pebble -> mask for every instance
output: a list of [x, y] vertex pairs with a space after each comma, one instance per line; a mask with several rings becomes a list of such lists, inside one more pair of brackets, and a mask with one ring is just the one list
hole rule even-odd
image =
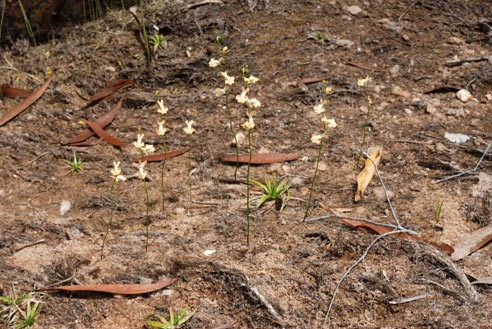
[[392, 90], [392, 94], [406, 98], [408, 98], [412, 95], [409, 94], [411, 93], [407, 91], [402, 89], [402, 88], [398, 86], [394, 86]]
[[63, 200], [60, 205], [60, 215], [62, 215], [63, 216], [66, 212], [70, 210], [71, 206], [71, 205], [70, 201], [66, 200]]
[[438, 111], [437, 110], [436, 106], [431, 103], [428, 103], [426, 109], [426, 113], [430, 114], [434, 114]]
[[485, 97], [488, 101], [492, 101], [492, 94], [486, 94]]
[[411, 115], [414, 113], [410, 110], [412, 109], [406, 108], [404, 109], [406, 110], [404, 110], [407, 115]]
[[326, 171], [328, 168], [328, 167], [326, 163], [321, 161], [320, 163], [319, 161], [318, 170], [322, 171]]
[[391, 72], [392, 76], [396, 76], [400, 69], [400, 66], [399, 65], [394, 65], [390, 70], [390, 74]]
[[350, 6], [345, 9], [351, 14], [355, 16], [356, 15], [362, 12], [363, 11], [360, 7], [353, 5], [354, 6]]
[[472, 97], [471, 93], [467, 90], [466, 89], [462, 89], [457, 92], [456, 97], [461, 101], [465, 103], [469, 101]]

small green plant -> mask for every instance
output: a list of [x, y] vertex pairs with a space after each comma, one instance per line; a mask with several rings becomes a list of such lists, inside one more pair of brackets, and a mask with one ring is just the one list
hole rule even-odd
[[164, 317], [165, 316], [155, 315], [161, 322], [156, 321], [148, 320], [147, 319], [146, 324], [156, 328], [167, 329], [174, 329], [178, 328], [183, 324], [187, 322], [196, 313], [196, 309], [190, 312], [189, 313], [187, 307], [178, 313], [173, 313], [172, 309], [169, 309], [169, 320]]
[[85, 168], [86, 164], [84, 163], [82, 158], [77, 158], [76, 153], [74, 150], [74, 157], [72, 161], [67, 160], [63, 160], [70, 166], [71, 173], [74, 173], [78, 171], [82, 171]]
[[[26, 26], [26, 29], [33, 44], [36, 48], [36, 40], [30, 23], [21, 0], [18, 0], [19, 6]], [[4, 5], [5, 7], [5, 2]]]
[[325, 36], [322, 32], [318, 32], [316, 36], [319, 42], [323, 45], [324, 45], [326, 37]]
[[35, 300], [29, 293], [22, 296], [18, 296], [13, 289], [10, 296], [12, 297], [0, 296], [0, 314], [3, 324], [2, 328], [15, 328], [19, 329], [31, 327], [34, 323], [37, 316], [40, 310], [39, 301]]
[[149, 42], [152, 46], [152, 55], [155, 59], [156, 57], [157, 50], [162, 43], [166, 41], [166, 40], [165, 36], [158, 34], [159, 33], [155, 30], [154, 29], [154, 34], [151, 38], [150, 36]]
[[285, 206], [290, 195], [290, 187], [291, 185], [286, 177], [278, 182], [273, 174], [271, 180], [266, 180], [264, 184], [258, 181], [254, 180], [249, 181], [262, 188], [264, 194], [261, 196], [252, 199], [252, 200], [259, 199], [258, 205], [257, 206], [258, 208], [267, 201], [272, 200], [281, 200], [281, 204], [280, 211], [282, 211]]
[[444, 201], [445, 200], [441, 200], [440, 191], [440, 189], [438, 189], [437, 194], [436, 205], [434, 210], [435, 220], [436, 218], [436, 223], [439, 223], [442, 213], [442, 209]]

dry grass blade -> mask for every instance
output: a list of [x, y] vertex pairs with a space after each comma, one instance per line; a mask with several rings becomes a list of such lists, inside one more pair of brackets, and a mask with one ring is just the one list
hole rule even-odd
[[86, 285], [64, 286], [54, 287], [42, 289], [40, 290], [51, 291], [58, 291], [81, 292], [99, 292], [116, 294], [127, 295], [142, 294], [151, 292], [159, 290], [168, 286], [175, 282], [178, 278], [174, 278], [169, 280], [151, 284], [106, 284]]
[[39, 88], [30, 94], [22, 101], [10, 109], [0, 120], [0, 126], [2, 126], [9, 121], [19, 114], [41, 97], [44, 92], [47, 88], [50, 82], [54, 76], [52, 74]]

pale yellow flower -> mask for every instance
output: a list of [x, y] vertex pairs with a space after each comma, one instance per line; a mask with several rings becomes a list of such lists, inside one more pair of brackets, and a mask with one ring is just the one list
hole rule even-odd
[[216, 67], [220, 65], [220, 60], [217, 60], [213, 58], [211, 58], [208, 64], [210, 68], [211, 66], [212, 68]]
[[252, 116], [250, 116], [248, 120], [247, 122], [246, 120], [246, 122], [242, 124], [242, 127], [248, 130], [250, 130], [254, 128], [255, 126]]
[[232, 86], [234, 82], [235, 78], [231, 76], [228, 75], [227, 72], [221, 72], [221, 74], [224, 78], [225, 80], [225, 84], [230, 85]]
[[229, 50], [227, 46], [226, 46], [222, 48], [222, 53], [227, 53]]
[[327, 125], [327, 127], [331, 128], [335, 128], [337, 125], [336, 121], [333, 119], [327, 119], [326, 115], [323, 115], [322, 122], [326, 123]]
[[249, 89], [244, 89], [244, 87], [243, 86], [241, 94], [236, 96], [236, 101], [239, 103], [243, 104], [247, 102], [248, 100], [247, 94], [249, 91]]
[[252, 107], [257, 108], [261, 107], [261, 105], [260, 101], [259, 101], [255, 98], [253, 98], [249, 100], [249, 103]]
[[325, 92], [327, 95], [332, 93], [332, 88], [330, 87], [326, 87], [325, 90]]
[[168, 130], [164, 127], [165, 121], [166, 120], [161, 120], [163, 121], [158, 121], [158, 125], [159, 125], [157, 133], [160, 136], [164, 136], [167, 131]]
[[142, 141], [142, 140], [144, 136], [144, 134], [138, 134], [137, 137], [138, 137], [137, 141], [133, 143], [134, 147], [136, 147], [138, 149], [142, 149], [146, 146], [145, 145]]
[[358, 86], [363, 87], [368, 85], [368, 84], [371, 80], [372, 79], [368, 76], [367, 75], [365, 79], [359, 79], [357, 83]]
[[192, 120], [188, 121], [188, 119], [186, 122], [187, 126], [182, 130], [186, 133], [185, 134], [191, 135], [196, 130], [192, 127], [192, 124], [196, 123]]
[[144, 169], [145, 165], [146, 165], [146, 161], [144, 161], [139, 163], [138, 173], [137, 174], [140, 179], [145, 180], [147, 173]]
[[246, 78], [244, 79], [246, 82], [254, 84], [259, 81], [259, 79], [251, 75], [249, 78]]
[[367, 99], [368, 105], [372, 105], [372, 98], [369, 96], [367, 96]]
[[168, 111], [168, 107], [165, 107], [164, 104], [163, 100], [158, 100], [157, 102], [159, 106], [158, 113], [163, 115], [167, 113]]
[[325, 112], [324, 103], [319, 103], [321, 104], [318, 104], [314, 106], [314, 110], [316, 113], [317, 114], [321, 114]]
[[126, 179], [126, 177], [122, 175], [121, 174], [121, 169], [119, 168], [120, 162], [118, 161], [114, 162], [113, 163], [114, 167], [115, 168], [111, 169], [111, 173], [113, 177], [116, 181], [125, 181]]
[[218, 97], [219, 97], [225, 94], [226, 91], [225, 88], [218, 88], [214, 90], [214, 95]]
[[323, 137], [322, 135], [317, 135], [313, 134], [311, 138], [311, 142], [315, 144], [320, 144]]

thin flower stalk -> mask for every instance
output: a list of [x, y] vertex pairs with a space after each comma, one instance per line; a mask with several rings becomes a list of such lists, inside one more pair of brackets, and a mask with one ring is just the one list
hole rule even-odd
[[145, 245], [146, 251], [148, 250], [149, 240], [150, 210], [150, 200], [149, 196], [148, 187], [146, 181], [147, 172], [145, 170], [146, 161], [143, 160], [145, 155], [146, 154], [154, 152], [154, 146], [143, 143], [143, 139], [144, 135], [140, 133], [140, 127], [138, 130], [137, 141], [133, 143], [136, 148], [140, 151], [141, 155], [141, 159], [139, 162], [139, 166], [137, 174], [139, 178], [143, 181], [145, 191], [146, 199], [146, 241]]
[[[364, 122], [363, 129], [363, 135], [362, 140], [360, 145], [363, 149], [366, 142], [368, 121], [369, 122], [371, 118], [372, 99], [370, 95], [370, 86], [372, 71], [370, 75], [363, 79], [359, 79], [357, 83], [358, 86], [361, 87], [365, 88], [365, 93], [367, 101], [367, 114]], [[361, 155], [359, 152], [357, 160], [357, 164], [359, 163]]]
[[188, 135], [188, 176], [189, 194], [189, 198], [191, 202], [192, 200], [192, 189], [191, 166], [191, 157], [192, 139], [192, 135], [195, 131], [195, 130], [192, 126], [195, 122], [192, 120], [188, 120], [190, 121], [186, 121], [187, 127], [183, 128], [184, 133]]
[[247, 113], [248, 119], [242, 126], [247, 130], [248, 134], [248, 148], [249, 152], [246, 184], [247, 182], [247, 199], [246, 203], [247, 207], [247, 245], [249, 248], [250, 242], [250, 226], [251, 228], [250, 215], [251, 211], [250, 206], [250, 188], [251, 184], [250, 179], [251, 166], [252, 154], [253, 149], [252, 146], [252, 136], [251, 131], [255, 126], [253, 118], [252, 108], [258, 108], [262, 105], [258, 100], [254, 99], [250, 99], [247, 95], [249, 91], [249, 83], [255, 83], [259, 80], [252, 76], [246, 78], [245, 72], [247, 68], [247, 64], [242, 68], [242, 73], [244, 84], [241, 94], [236, 96], [237, 101], [245, 106]]
[[161, 141], [163, 146], [164, 154], [164, 158], [161, 167], [161, 183], [162, 203], [162, 209], [166, 208], [165, 207], [165, 191], [164, 180], [166, 163], [167, 153], [166, 137], [165, 134], [167, 130], [164, 126], [165, 123], [164, 116], [168, 111], [168, 108], [164, 106], [163, 101], [159, 99], [158, 103], [159, 107], [158, 112], [160, 115], [160, 119], [158, 123], [159, 127], [157, 133], [161, 137]]
[[319, 164], [323, 146], [323, 140], [326, 136], [328, 126], [329, 128], [335, 128], [336, 124], [335, 120], [331, 119], [327, 119], [325, 113], [326, 111], [324, 106], [326, 105], [328, 96], [332, 91], [331, 87], [326, 87], [324, 79], [323, 82], [323, 89], [324, 97], [322, 101], [313, 108], [316, 114], [322, 115], [321, 120], [323, 124], [323, 131], [321, 135], [312, 134], [311, 142], [318, 145], [318, 153], [316, 162], [315, 169], [309, 195], [308, 201], [305, 212], [304, 216], [303, 221], [307, 218], [311, 205], [313, 191], [318, 172]]
[[113, 180], [110, 190], [111, 204], [111, 213], [110, 217], [103, 240], [101, 248], [101, 259], [103, 258], [104, 252], [105, 243], [109, 233], [109, 230], [112, 225], [112, 223], [114, 215], [114, 188], [116, 184], [117, 181], [122, 181], [126, 180], [125, 176], [121, 175], [121, 170], [119, 167], [120, 163], [116, 158], [114, 163], [113, 161], [114, 167], [111, 171], [112, 176]]
[[[229, 84], [226, 78], [228, 72], [224, 72], [222, 64], [225, 60], [225, 54], [229, 51], [227, 47], [221, 48], [220, 43], [220, 36], [214, 37], [214, 42], [219, 54], [220, 54], [220, 58], [216, 61], [213, 57], [209, 62], [209, 67], [219, 67], [219, 73], [223, 76], [225, 80], [225, 84], [223, 89], [218, 89], [213, 93], [217, 96], [225, 95], [225, 105], [227, 113], [229, 120], [229, 128], [234, 140], [236, 151], [236, 165], [234, 173], [234, 179], [237, 180], [237, 173], [239, 166], [239, 147], [236, 133], [233, 127], [232, 116], [229, 103], [230, 87], [233, 83]], [[232, 83], [234, 80], [232, 78]]]

